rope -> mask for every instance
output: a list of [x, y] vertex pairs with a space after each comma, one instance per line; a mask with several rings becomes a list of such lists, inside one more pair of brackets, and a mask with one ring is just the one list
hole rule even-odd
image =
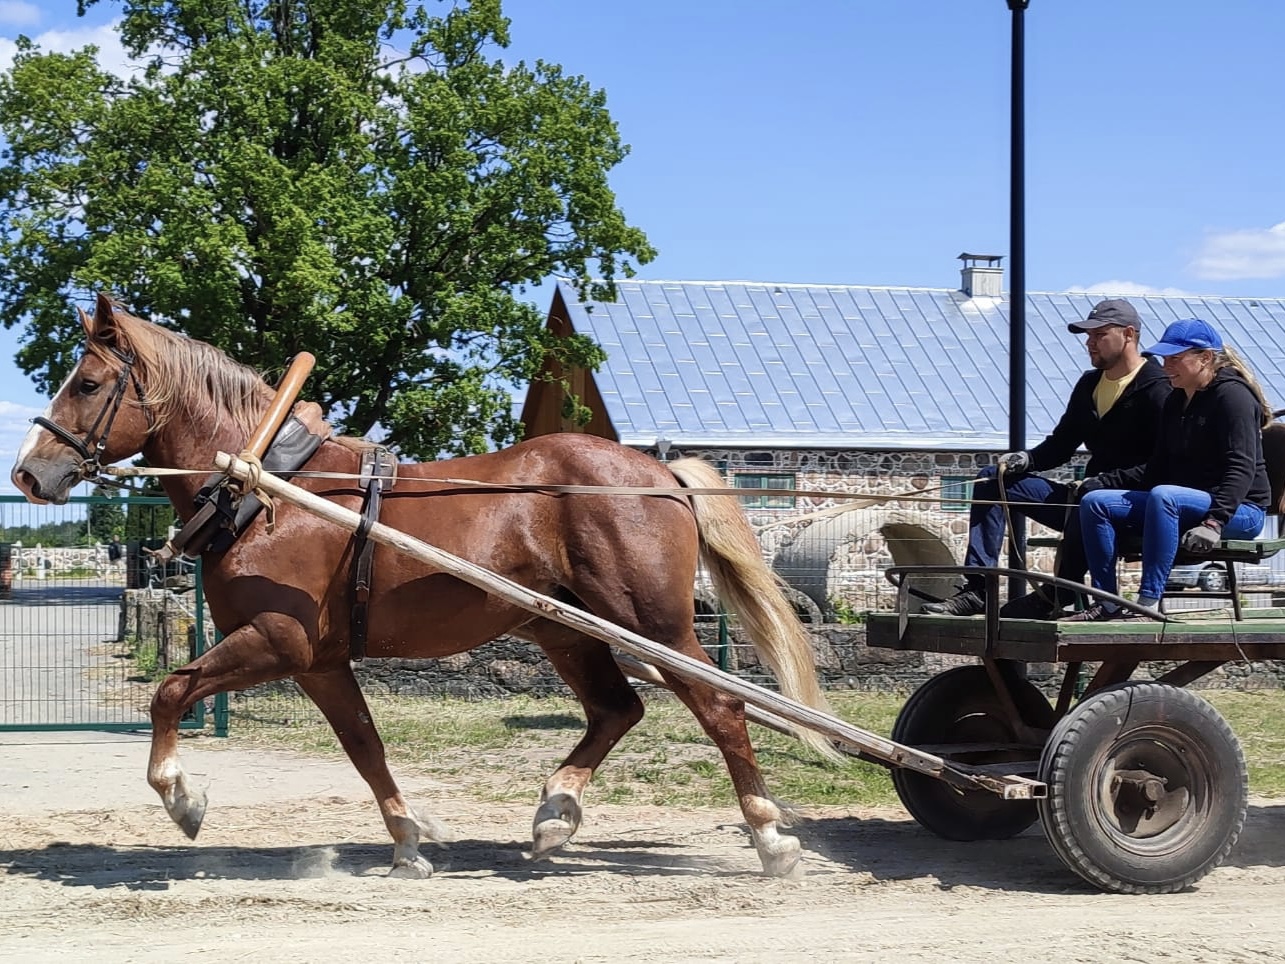
[[[398, 487], [415, 484], [454, 487], [504, 493], [527, 492], [556, 495], [564, 494], [658, 496], [725, 496], [730, 497], [789, 496], [822, 500], [859, 501], [858, 505], [829, 507], [804, 516], [792, 516], [771, 525], [792, 523], [801, 518], [824, 517], [893, 501], [937, 505], [941, 498], [899, 492], [887, 495], [788, 488], [676, 487], [614, 486], [532, 483], [506, 483], [447, 477], [416, 479], [399, 474]], [[125, 466], [107, 466], [103, 473], [124, 478], [155, 476], [208, 475], [211, 470]], [[355, 481], [361, 477], [358, 473], [321, 472], [298, 470], [272, 473], [278, 477], [304, 478]], [[942, 485], [913, 490], [918, 493], [941, 490]], [[980, 504], [1000, 504], [994, 500], [973, 500]], [[448, 489], [436, 494], [459, 494]], [[244, 454], [237, 457], [248, 462]]]
[[260, 482], [264, 470], [259, 456], [248, 449], [243, 451], [236, 457], [247, 465], [245, 481], [229, 478], [228, 485], [235, 488], [242, 497], [250, 493], [254, 494], [264, 507], [266, 532], [271, 535], [275, 529], [275, 502], [271, 496], [260, 489]]
[[1002, 461], [997, 468], [996, 478], [999, 497], [999, 503], [1002, 507], [1010, 545], [1013, 550], [1019, 569], [1025, 570], [1028, 568], [1023, 553], [1017, 551], [1017, 541], [1012, 522], [1010, 502], [1009, 504], [1003, 479], [1006, 472], [1006, 467]]

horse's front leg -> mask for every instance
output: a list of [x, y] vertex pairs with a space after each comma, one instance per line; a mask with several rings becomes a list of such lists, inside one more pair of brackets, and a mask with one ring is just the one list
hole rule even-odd
[[263, 682], [282, 678], [298, 670], [279, 648], [273, 647], [266, 634], [250, 624], [231, 633], [219, 644], [165, 678], [158, 687], [151, 702], [152, 737], [147, 780], [160, 796], [167, 812], [189, 838], [196, 838], [202, 823], [207, 803], [205, 792], [191, 787], [178, 754], [178, 727], [183, 714], [200, 700], [220, 692], [244, 688]]
[[643, 716], [643, 705], [614, 660], [607, 645], [593, 638], [563, 629], [536, 637], [537, 641], [556, 670], [580, 700], [586, 712], [587, 726], [584, 736], [545, 784], [533, 824], [533, 856], [538, 858], [557, 850], [569, 841], [579, 827], [582, 816], [581, 801], [583, 793], [593, 774], [608, 753]]
[[428, 840], [442, 841], [453, 839], [448, 829], [436, 820], [427, 822], [420, 819], [403, 797], [387, 766], [384, 746], [372, 719], [366, 702], [349, 664], [345, 664], [323, 673], [302, 674], [295, 677], [299, 685], [324, 714], [351, 761], [373, 792], [394, 845], [393, 861], [389, 876], [418, 879], [430, 877], [433, 872], [432, 864], [418, 852], [422, 832]]

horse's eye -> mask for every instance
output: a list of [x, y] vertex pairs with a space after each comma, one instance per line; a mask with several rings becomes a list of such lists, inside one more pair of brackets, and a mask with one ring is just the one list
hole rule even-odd
[[82, 379], [79, 388], [80, 393], [86, 395], [93, 395], [100, 387], [99, 383], [89, 379]]

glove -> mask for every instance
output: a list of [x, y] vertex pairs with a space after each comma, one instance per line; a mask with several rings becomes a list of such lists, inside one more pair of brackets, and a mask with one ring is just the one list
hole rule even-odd
[[1075, 488], [1075, 501], [1079, 502], [1087, 493], [1108, 487], [1100, 476], [1093, 476], [1080, 481]]
[[1200, 525], [1189, 530], [1183, 535], [1180, 545], [1183, 550], [1193, 553], [1202, 554], [1212, 551], [1221, 539], [1222, 525], [1215, 520], [1207, 518]]
[[1030, 471], [1032, 464], [1032, 460], [1028, 451], [1017, 451], [1004, 454], [999, 458], [999, 465], [1003, 467], [1007, 474], [1017, 474]]

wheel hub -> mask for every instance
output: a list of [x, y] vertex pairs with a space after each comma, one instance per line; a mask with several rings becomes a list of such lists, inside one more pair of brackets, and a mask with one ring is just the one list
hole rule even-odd
[[1108, 791], [1113, 803], [1111, 808], [1120, 829], [1132, 836], [1142, 838], [1152, 837], [1171, 829], [1186, 814], [1191, 798], [1189, 790], [1183, 786], [1169, 791], [1167, 778], [1142, 770], [1115, 770], [1109, 777]]

